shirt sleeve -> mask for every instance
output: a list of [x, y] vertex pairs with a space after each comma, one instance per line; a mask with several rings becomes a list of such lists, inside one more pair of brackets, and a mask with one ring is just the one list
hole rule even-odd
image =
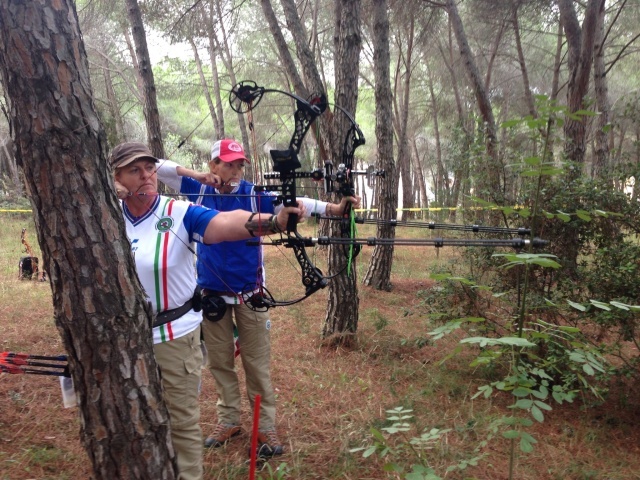
[[191, 204], [188, 208], [183, 221], [184, 226], [188, 233], [191, 240], [196, 241], [200, 243], [204, 243], [204, 234], [210, 222], [219, 212], [219, 211], [211, 209], [198, 205]]
[[171, 188], [176, 190], [187, 197], [190, 201], [198, 204], [202, 204], [202, 195], [205, 193], [207, 186], [189, 177], [184, 177], [177, 174], [177, 167], [181, 165], [169, 160], [160, 160], [160, 163], [157, 169], [157, 176], [160, 181]]
[[160, 160], [156, 171], [157, 177], [160, 181], [169, 187], [176, 190], [180, 191], [182, 181], [182, 177], [177, 174], [177, 170], [178, 164], [172, 161], [168, 160]]
[[[302, 201], [305, 206], [306, 210], [305, 218], [309, 218], [311, 216], [315, 214], [320, 215], [325, 215], [328, 202], [323, 201], [309, 198], [305, 197], [297, 197], [297, 200]], [[284, 205], [280, 204], [275, 207], [275, 214], [282, 210], [283, 206]]]

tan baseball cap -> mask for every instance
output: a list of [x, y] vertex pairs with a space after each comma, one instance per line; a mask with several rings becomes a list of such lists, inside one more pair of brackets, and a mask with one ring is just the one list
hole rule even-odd
[[128, 143], [123, 143], [117, 146], [112, 150], [109, 160], [110, 167], [114, 170], [130, 164], [137, 160], [145, 158], [158, 163], [159, 159], [155, 158], [146, 144], [138, 142], [126, 142]]

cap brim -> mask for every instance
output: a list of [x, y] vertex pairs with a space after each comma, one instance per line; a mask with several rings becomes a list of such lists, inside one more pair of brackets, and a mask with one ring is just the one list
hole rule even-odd
[[237, 160], [244, 160], [250, 163], [250, 160], [240, 153], [229, 153], [218, 157], [221, 161], [226, 162], [231, 162]]
[[141, 154], [136, 154], [131, 157], [124, 160], [112, 166], [114, 169], [121, 168], [130, 164], [138, 160], [147, 159], [156, 163], [160, 160], [154, 157], [147, 154], [139, 153]]

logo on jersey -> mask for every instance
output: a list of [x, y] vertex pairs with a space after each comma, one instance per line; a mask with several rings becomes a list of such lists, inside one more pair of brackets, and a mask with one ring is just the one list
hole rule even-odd
[[174, 222], [172, 218], [170, 217], [161, 217], [156, 224], [156, 228], [158, 231], [163, 233], [169, 231], [172, 227]]
[[139, 239], [133, 239], [131, 242], [132, 251], [135, 255], [135, 253], [138, 248], [138, 244], [137, 246], [138, 240]]

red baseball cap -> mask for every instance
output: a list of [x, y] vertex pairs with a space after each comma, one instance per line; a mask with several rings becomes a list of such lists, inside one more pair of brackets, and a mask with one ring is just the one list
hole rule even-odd
[[231, 139], [224, 139], [217, 141], [213, 144], [211, 152], [211, 159], [219, 158], [222, 162], [231, 162], [237, 160], [244, 160], [248, 162], [250, 161], [245, 155], [243, 148], [239, 143]]

